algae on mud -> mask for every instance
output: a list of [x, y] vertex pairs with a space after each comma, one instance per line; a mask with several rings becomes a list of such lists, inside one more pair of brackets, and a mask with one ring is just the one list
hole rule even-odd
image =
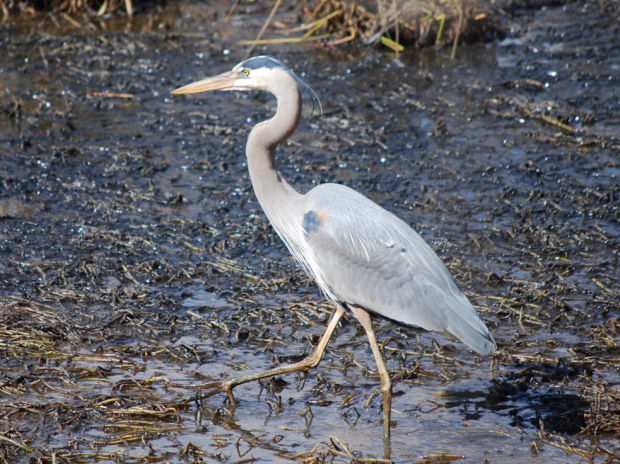
[[[2, 357], [0, 455], [3, 462], [134, 462], [269, 461], [346, 462], [379, 456], [380, 417], [372, 359], [356, 323], [344, 323], [314, 376], [292, 376], [241, 389], [241, 407], [232, 415], [221, 400], [195, 401], [192, 386], [243, 370], [265, 368], [310, 352], [331, 310], [308, 280], [294, 266], [257, 206], [247, 177], [243, 148], [249, 126], [270, 112], [246, 101], [254, 95], [173, 103], [166, 94], [178, 84], [228, 67], [240, 57], [218, 42], [210, 14], [188, 15], [171, 7], [141, 23], [138, 17], [127, 30], [42, 32], [34, 25], [0, 29], [0, 114], [0, 196], [4, 203], [34, 208], [34, 214], [8, 214], [0, 219], [0, 348]], [[428, 460], [539, 462], [613, 462], [619, 450], [618, 324], [618, 167], [619, 139], [617, 15], [611, 3], [574, 2], [563, 7], [524, 12], [514, 20], [512, 36], [496, 44], [463, 46], [454, 62], [443, 51], [431, 50], [396, 58], [370, 50], [312, 50], [284, 46], [278, 55], [306, 78], [323, 98], [325, 117], [304, 116], [302, 129], [277, 155], [288, 179], [300, 187], [328, 181], [343, 182], [367, 194], [415, 226], [444, 259], [492, 329], [501, 347], [491, 367], [444, 338], [378, 320], [377, 332], [395, 381], [393, 459], [397, 462]], [[248, 28], [246, 17], [231, 19], [235, 39]]]

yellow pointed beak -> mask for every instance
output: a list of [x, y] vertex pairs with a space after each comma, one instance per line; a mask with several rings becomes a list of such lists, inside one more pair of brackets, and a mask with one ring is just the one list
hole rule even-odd
[[230, 71], [216, 76], [197, 81], [171, 91], [171, 94], [186, 94], [233, 88], [235, 82], [238, 77], [237, 73]]

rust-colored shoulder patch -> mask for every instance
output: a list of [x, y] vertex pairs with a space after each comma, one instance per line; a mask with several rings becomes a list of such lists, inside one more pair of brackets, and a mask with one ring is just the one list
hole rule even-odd
[[307, 239], [312, 233], [316, 232], [321, 224], [327, 218], [327, 213], [323, 211], [310, 210], [304, 214], [303, 219], [303, 224], [304, 234]]

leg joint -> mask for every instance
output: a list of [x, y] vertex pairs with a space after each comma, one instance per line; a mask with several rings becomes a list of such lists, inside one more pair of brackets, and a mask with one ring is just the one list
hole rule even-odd
[[390, 394], [392, 390], [392, 385], [390, 380], [389, 379], [385, 382], [382, 382], [381, 385], [380, 389], [383, 394]]

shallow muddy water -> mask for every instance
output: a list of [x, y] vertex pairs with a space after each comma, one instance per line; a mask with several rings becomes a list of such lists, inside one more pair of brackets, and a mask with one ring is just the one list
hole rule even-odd
[[[170, 89], [230, 68], [244, 56], [235, 40], [254, 36], [265, 14], [235, 15], [227, 25], [209, 6], [170, 7], [126, 23], [120, 19], [73, 30], [61, 18], [24, 21], [0, 29], [0, 299], [2, 369], [0, 451], [5, 462], [346, 462], [383, 457], [379, 379], [362, 329], [350, 318], [338, 329], [320, 366], [309, 373], [237, 387], [239, 407], [231, 412], [222, 395], [199, 401], [197, 386], [211, 380], [294, 361], [313, 350], [332, 309], [292, 261], [269, 226], [251, 191], [244, 155], [246, 133], [274, 109], [271, 97], [249, 93], [171, 97]], [[493, 360], [477, 358], [460, 344], [438, 335], [376, 319], [376, 332], [394, 382], [392, 457], [394, 462], [532, 463], [613, 462], [619, 451], [619, 283], [620, 23], [614, 2], [574, 3], [545, 9], [512, 11], [503, 41], [460, 46], [454, 61], [447, 50], [408, 51], [397, 57], [377, 49], [282, 46], [256, 51], [276, 55], [305, 78], [323, 100], [322, 118], [307, 108], [297, 132], [277, 153], [281, 172], [300, 191], [327, 181], [342, 182], [360, 191], [412, 224], [442, 257], [495, 336], [499, 349]]]

